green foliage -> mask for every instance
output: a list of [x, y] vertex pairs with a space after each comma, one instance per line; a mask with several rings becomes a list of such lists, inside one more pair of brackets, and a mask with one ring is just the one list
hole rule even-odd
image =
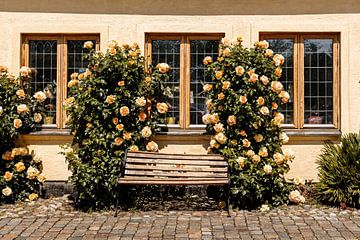
[[231, 171], [231, 199], [234, 206], [241, 208], [256, 208], [265, 203], [277, 206], [288, 202], [288, 196], [291, 187], [285, 182], [284, 175], [289, 169], [288, 162], [295, 158], [290, 151], [282, 151], [282, 144], [287, 142], [288, 138], [281, 128], [284, 116], [278, 112], [278, 106], [289, 101], [289, 94], [283, 90], [283, 86], [279, 81], [281, 74], [281, 65], [285, 59], [280, 55], [273, 55], [266, 41], [257, 42], [254, 48], [246, 48], [242, 46], [241, 39], [231, 43], [223, 39], [220, 49], [220, 55], [215, 62], [209, 57], [204, 58], [204, 64], [209, 66], [207, 70], [214, 84], [205, 84], [204, 88], [208, 99], [206, 103], [209, 113], [203, 116], [203, 121], [207, 126], [207, 130], [213, 134], [208, 151], [224, 155], [228, 160]]
[[[74, 135], [72, 146], [64, 146], [64, 154], [69, 164], [69, 168], [72, 173], [70, 180], [76, 187], [78, 193], [75, 201], [80, 208], [87, 209], [99, 209], [109, 207], [115, 202], [117, 189], [116, 181], [126, 150], [133, 151], [141, 150], [158, 151], [158, 146], [151, 138], [159, 128], [157, 124], [162, 120], [169, 107], [167, 102], [170, 91], [163, 83], [169, 78], [166, 73], [169, 69], [168, 64], [159, 64], [156, 69], [145, 68], [145, 61], [137, 44], [118, 46], [117, 41], [109, 41], [106, 53], [91, 51], [85, 58], [90, 63], [85, 73], [80, 74], [74, 73], [68, 85], [70, 89], [70, 96], [65, 102], [65, 106], [68, 113], [68, 124], [71, 128]], [[85, 43], [84, 47], [91, 48], [91, 43]]]
[[319, 178], [320, 182], [316, 185], [316, 198], [320, 201], [331, 204], [344, 204], [356, 207], [360, 207], [360, 133], [349, 133], [341, 137], [340, 144], [334, 144], [330, 142], [325, 143], [324, 147], [317, 161], [319, 172]]
[[20, 69], [20, 76], [18, 77], [8, 72], [6, 67], [0, 65], [0, 140], [1, 138], [0, 153], [1, 158], [0, 161], [0, 202], [13, 202], [17, 200], [23, 200], [28, 198], [32, 200], [36, 199], [41, 185], [45, 178], [41, 173], [42, 169], [42, 164], [40, 160], [34, 158], [34, 154], [29, 152], [29, 149], [25, 146], [16, 146], [15, 143], [20, 133], [27, 133], [34, 130], [36, 123], [41, 123], [43, 118], [44, 112], [43, 102], [46, 97], [44, 93], [40, 92], [36, 93], [34, 97], [29, 97], [29, 83], [31, 79], [31, 69], [24, 67]]

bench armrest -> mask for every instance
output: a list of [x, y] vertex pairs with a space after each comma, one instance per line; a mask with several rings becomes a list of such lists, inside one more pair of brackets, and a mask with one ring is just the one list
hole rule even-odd
[[127, 156], [128, 150], [127, 148], [125, 151], [124, 159], [120, 162], [120, 172], [118, 178], [119, 176], [119, 178], [124, 176], [125, 174], [125, 169]]

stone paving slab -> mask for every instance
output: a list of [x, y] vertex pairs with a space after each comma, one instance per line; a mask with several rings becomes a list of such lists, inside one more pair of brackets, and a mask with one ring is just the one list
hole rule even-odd
[[139, 239], [246, 239], [317, 239], [322, 240], [333, 239], [360, 240], [360, 210], [341, 210], [334, 208], [307, 205], [301, 206], [286, 206], [263, 213], [259, 211], [232, 211], [231, 217], [227, 217], [227, 213], [219, 210], [199, 211], [132, 211], [121, 211], [115, 219], [113, 211], [86, 213], [77, 211], [72, 208], [70, 202], [66, 197], [42, 200], [30, 203], [19, 203], [15, 205], [6, 205], [0, 206], [0, 239], [7, 239], [29, 240], [36, 239]]

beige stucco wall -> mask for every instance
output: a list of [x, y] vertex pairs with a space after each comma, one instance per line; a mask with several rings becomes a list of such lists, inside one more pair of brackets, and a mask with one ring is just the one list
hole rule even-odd
[[[143, 48], [146, 32], [160, 32], [225, 33], [226, 37], [231, 38], [241, 35], [244, 39], [244, 44], [248, 46], [254, 41], [258, 39], [259, 32], [266, 31], [289, 32], [340, 32], [341, 52], [340, 56], [341, 92], [341, 132], [359, 131], [360, 127], [360, 72], [360, 62], [357, 58], [360, 54], [360, 25], [360, 3], [355, 0], [342, 1], [330, 0], [291, 0], [287, 1], [279, 0], [270, 1], [266, 0], [243, 1], [239, 0], [217, 0], [213, 1], [193, 0], [176, 1], [162, 0], [147, 1], [143, 0], [124, 1], [106, 0], [102, 1], [90, 0], [79, 0], [75, 2], [70, 0], [54, 1], [40, 0], [36, 2], [23, 0], [2, 0], [0, 6], [0, 63], [8, 66], [15, 72], [20, 66], [20, 37], [22, 33], [99, 33], [101, 38], [101, 48], [104, 49], [106, 41], [113, 38], [121, 42], [138, 42]], [[298, 139], [293, 138], [288, 146], [296, 151], [296, 160], [292, 163], [289, 177], [298, 176], [312, 179], [316, 179], [316, 168], [315, 159], [320, 150], [322, 142], [309, 137]], [[65, 180], [68, 174], [64, 160], [58, 153], [60, 149], [57, 146], [60, 142], [49, 137], [44, 141], [40, 142], [36, 141], [28, 142], [36, 152], [44, 160], [45, 172], [49, 180]], [[201, 142], [189, 139], [182, 141], [160, 141], [164, 146], [163, 151], [169, 152], [204, 153], [206, 148], [206, 139]]]

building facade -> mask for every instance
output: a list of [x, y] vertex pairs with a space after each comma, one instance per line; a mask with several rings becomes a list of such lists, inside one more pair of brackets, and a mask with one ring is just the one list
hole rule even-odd
[[173, 107], [168, 117], [168, 131], [160, 134], [156, 137], [162, 152], [193, 153], [205, 153], [210, 137], [204, 134], [205, 129], [201, 122], [201, 116], [204, 112], [204, 98], [199, 94], [206, 79], [202, 59], [208, 55], [216, 57], [219, 40], [223, 37], [231, 39], [241, 35], [245, 46], [251, 46], [254, 41], [264, 39], [270, 43], [270, 48], [286, 57], [283, 72], [282, 82], [291, 94], [291, 100], [282, 110], [285, 116], [285, 129], [291, 141], [283, 147], [293, 149], [297, 154], [288, 177], [300, 176], [309, 179], [316, 179], [317, 173], [315, 161], [325, 140], [338, 141], [341, 133], [356, 132], [360, 130], [360, 63], [357, 59], [360, 52], [360, 3], [355, 0], [340, 1], [332, 0], [311, 1], [307, 0], [272, 1], [260, 0], [249, 1], [241, 0], [195, 0], [173, 1], [158, 0], [150, 1], [141, 0], [125, 1], [108, 0], [100, 1], [92, 0], [84, 1], [58, 0], [48, 1], [2, 0], [0, 6], [0, 62], [16, 72], [23, 64], [37, 69], [37, 75], [31, 86], [35, 91], [42, 90], [48, 95], [46, 124], [41, 131], [21, 136], [20, 142], [28, 144], [43, 161], [45, 174], [49, 180], [58, 181], [66, 180], [69, 173], [64, 159], [60, 152], [59, 144], [70, 142], [72, 137], [65, 125], [65, 114], [61, 105], [67, 94], [67, 82], [71, 73], [85, 70], [86, 64], [82, 59], [84, 41], [93, 41], [98, 50], [105, 50], [107, 40], [115, 39], [120, 43], [138, 43], [147, 59], [153, 63], [167, 61], [172, 68], [170, 85], [174, 91]]

